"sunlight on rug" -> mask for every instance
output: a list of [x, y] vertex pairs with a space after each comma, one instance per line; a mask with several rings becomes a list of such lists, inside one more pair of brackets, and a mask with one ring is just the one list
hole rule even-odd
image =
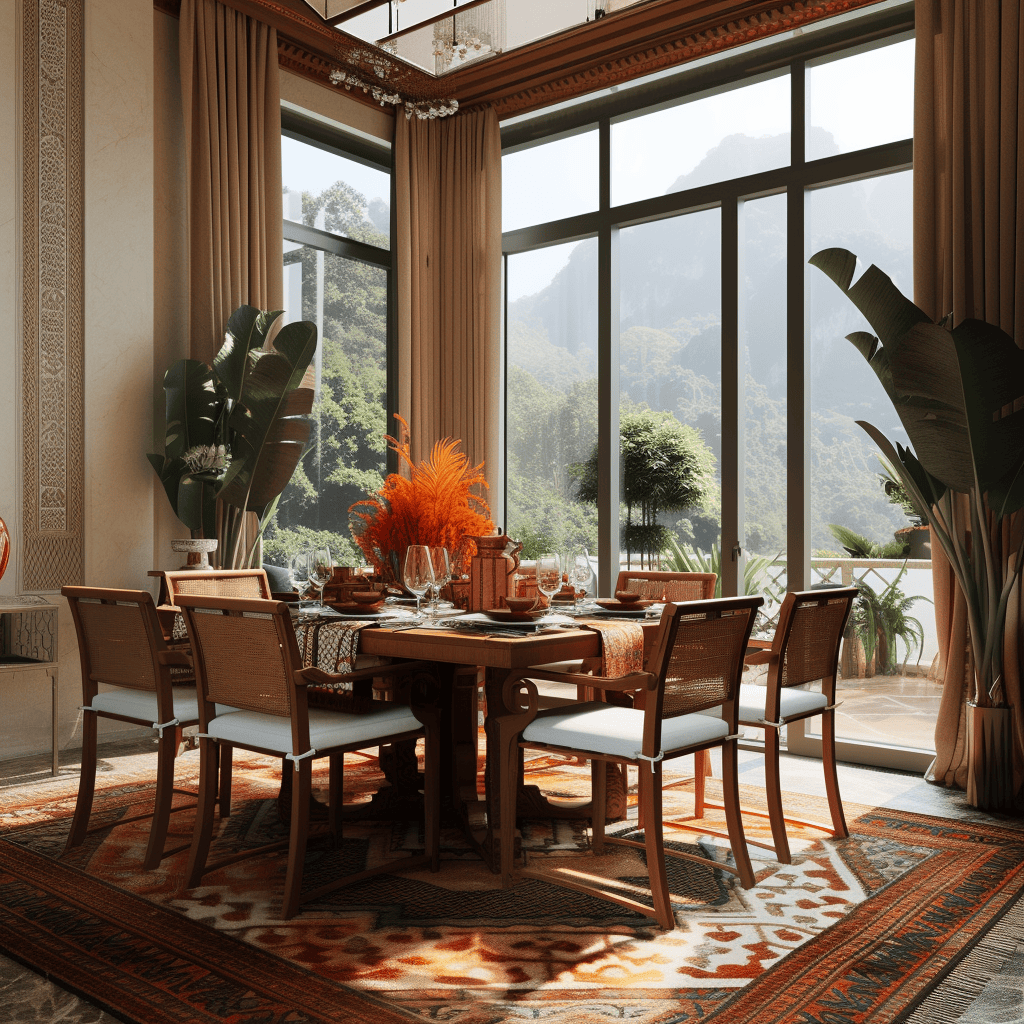
[[[544, 882], [525, 880], [504, 891], [454, 828], [442, 833], [442, 870], [382, 876], [336, 891], [286, 923], [280, 917], [285, 855], [243, 861], [208, 876], [201, 888], [182, 891], [187, 852], [172, 856], [150, 873], [139, 868], [148, 828], [146, 821], [92, 834], [84, 846], [61, 858], [74, 801], [74, 787], [16, 792], [0, 815], [0, 886], [0, 947], [132, 1020], [256, 1021], [271, 1006], [286, 1007], [316, 1020], [441, 1020], [469, 1024], [526, 1020], [670, 1022], [718, 1017], [731, 1023], [830, 1019], [887, 1022], [909, 1008], [1007, 907], [1024, 885], [1024, 838], [1016, 831], [847, 805], [852, 835], [846, 840], [823, 839], [813, 830], [793, 830], [794, 864], [778, 865], [767, 851], [750, 846], [758, 884], [744, 891], [727, 872], [672, 859], [668, 867], [678, 926], [665, 934], [642, 916]], [[642, 854], [617, 848], [599, 859], [587, 852], [589, 832], [581, 823], [565, 820], [523, 820], [522, 847], [532, 865], [597, 872], [625, 886], [644, 886], [648, 877]], [[287, 834], [277, 814], [278, 764], [257, 756], [236, 756], [233, 814], [218, 825], [218, 845], [236, 850]], [[339, 850], [313, 843], [305, 864], [308, 887], [423, 845], [417, 823], [381, 823], [349, 825]], [[137, 770], [100, 775], [97, 812], [115, 818], [145, 810], [151, 793], [144, 758]], [[561, 798], [585, 798], [590, 769], [551, 758], [535, 761], [528, 781]], [[346, 800], [363, 800], [382, 782], [376, 759], [359, 756], [346, 763]], [[724, 864], [731, 854], [721, 841], [680, 832], [669, 836], [682, 847], [698, 845]], [[669, 789], [666, 816], [684, 819], [693, 811], [689, 789]], [[188, 841], [194, 815], [190, 809], [173, 816], [168, 846]], [[794, 796], [789, 804], [800, 816], [824, 820], [824, 802]], [[187, 753], [179, 762], [178, 780], [195, 784], [196, 755]], [[747, 817], [748, 838], [764, 837], [768, 823]], [[744, 789], [744, 804], [763, 808], [762, 793]], [[139, 1010], [140, 978], [155, 989]], [[628, 819], [611, 830], [636, 829]], [[83, 976], [68, 979], [74, 961]]]

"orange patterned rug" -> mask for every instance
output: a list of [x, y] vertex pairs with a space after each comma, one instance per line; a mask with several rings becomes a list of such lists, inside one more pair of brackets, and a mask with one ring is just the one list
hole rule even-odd
[[[856, 818], [848, 840], [821, 840], [811, 831], [794, 833], [794, 865], [781, 866], [753, 847], [758, 885], [744, 891], [724, 872], [674, 860], [669, 865], [679, 927], [663, 934], [646, 918], [539, 881], [522, 881], [513, 891], [502, 890], [455, 830], [444, 833], [442, 871], [381, 876], [335, 892], [287, 923], [279, 919], [285, 856], [266, 856], [224, 868], [192, 892], [181, 889], [187, 853], [172, 856], [152, 873], [139, 869], [147, 832], [145, 821], [92, 835], [82, 848], [60, 858], [74, 801], [74, 786], [7, 791], [0, 819], [0, 949], [128, 1020], [141, 1022], [434, 1021], [474, 1024], [535, 1020], [672, 1024], [695, 1019], [766, 1024], [799, 1020], [893, 1022], [914, 1005], [1018, 896], [1024, 883], [1024, 836], [1012, 830], [876, 809], [847, 807]], [[276, 812], [277, 763], [236, 754], [234, 813], [220, 826], [219, 843], [235, 848], [284, 834]], [[532, 864], [578, 862], [629, 883], [647, 880], [642, 854], [614, 852], [596, 861], [586, 852], [587, 830], [570, 821], [524, 821], [522, 841]], [[311, 847], [306, 868], [308, 885], [421, 844], [418, 827], [409, 822], [351, 825], [339, 850]], [[100, 777], [99, 812], [119, 817], [144, 809], [149, 796], [147, 758], [134, 770]], [[534, 761], [530, 781], [565, 797], [586, 795], [589, 770], [553, 759]], [[382, 780], [374, 758], [353, 758], [346, 768], [347, 799], [359, 799], [374, 791]], [[189, 838], [193, 812], [174, 814], [169, 844]], [[692, 800], [686, 789], [669, 790], [670, 814], [685, 818]], [[725, 860], [728, 847], [679, 832], [675, 841], [701, 844]], [[180, 758], [179, 780], [195, 781], [196, 754]], [[811, 816], [824, 810], [806, 798], [795, 810]], [[753, 789], [743, 796], [754, 807], [761, 795]]]

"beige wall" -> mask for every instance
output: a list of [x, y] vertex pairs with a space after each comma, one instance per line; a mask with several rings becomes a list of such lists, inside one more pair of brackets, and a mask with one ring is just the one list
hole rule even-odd
[[[177, 565], [169, 540], [188, 534], [173, 514], [145, 453], [162, 450], [164, 413], [162, 379], [167, 366], [187, 354], [187, 290], [185, 169], [178, 74], [177, 20], [153, 10], [151, 0], [90, 0], [85, 4], [84, 121], [85, 167], [85, 584], [156, 590], [147, 570]], [[20, 209], [19, 0], [0, 0], [0, 183], [0, 282], [0, 322], [19, 325], [18, 284], [20, 277], [17, 220]], [[0, 676], [0, 758], [49, 751], [50, 699], [48, 679], [41, 670], [25, 670]], [[16, 530], [20, 525], [19, 332], [0, 333], [0, 515]], [[294, 75], [282, 73], [281, 91], [284, 102], [377, 139], [391, 141], [393, 121], [390, 114]], [[60, 596], [50, 596], [62, 606], [59, 623], [59, 744], [72, 749], [80, 744], [80, 676], [73, 624]], [[8, 572], [0, 583], [0, 596], [18, 593], [17, 545]], [[102, 736], [124, 731], [113, 723], [101, 723]]]

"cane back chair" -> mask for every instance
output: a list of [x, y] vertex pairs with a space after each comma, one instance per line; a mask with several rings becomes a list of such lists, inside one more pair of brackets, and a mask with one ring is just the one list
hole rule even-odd
[[[173, 787], [179, 728], [199, 723], [196, 688], [172, 686], [172, 668], [190, 666], [186, 654], [169, 649], [162, 633], [151, 594], [143, 591], [64, 586], [61, 592], [68, 600], [78, 639], [83, 689], [83, 738], [81, 775], [75, 812], [65, 852], [79, 846], [89, 832], [152, 817], [152, 825], [143, 864], [146, 871], [155, 868], [163, 858], [188, 846], [164, 851], [170, 813], [196, 806], [195, 802], [173, 808]], [[97, 721], [100, 717], [155, 729], [158, 737], [154, 812], [88, 827], [95, 791], [97, 760]]]
[[[755, 649], [745, 659], [747, 666], [768, 665], [767, 686], [745, 683], [741, 686], [739, 704], [739, 725], [764, 730], [767, 813], [744, 809], [744, 813], [770, 818], [773, 844], [750, 842], [773, 850], [780, 863], [791, 863], [791, 853], [786, 828], [786, 822], [829, 832], [838, 839], [849, 835], [839, 789], [835, 752], [836, 677], [842, 637], [858, 591], [856, 587], [837, 587], [787, 593], [780, 610], [778, 626], [771, 641], [751, 640], [750, 647]], [[826, 793], [832, 822], [830, 826], [811, 821], [786, 817], [783, 811], [779, 753], [781, 730], [789, 723], [821, 715], [822, 759]], [[820, 688], [808, 690], [803, 686], [820, 681]]]
[[632, 570], [620, 570], [615, 590], [641, 594], [642, 598], [657, 601], [681, 602], [700, 600], [709, 600], [714, 598], [718, 579], [717, 574], [711, 573]]
[[[595, 855], [603, 852], [606, 841], [646, 850], [653, 907], [625, 895], [554, 874], [525, 867], [519, 873], [594, 895], [655, 918], [664, 929], [675, 927], [664, 856], [707, 862], [704, 857], [664, 847], [662, 824], [662, 769], [663, 761], [721, 746], [728, 830], [735, 866], [713, 861], [714, 866], [736, 873], [745, 888], [755, 882], [740, 818], [737, 775], [737, 713], [743, 657], [762, 597], [756, 596], [665, 605], [657, 642], [645, 672], [619, 678], [567, 675], [529, 668], [509, 676], [503, 692], [503, 710], [497, 715], [500, 754], [503, 770], [499, 819], [503, 887], [513, 885], [515, 811], [522, 748], [535, 748], [574, 755], [591, 761], [594, 808], [605, 805], [605, 762], [638, 766], [641, 841], [623, 836], [606, 836], [603, 813], [592, 818], [592, 842]], [[643, 709], [587, 700], [573, 706], [539, 710], [535, 679], [555, 677], [606, 692], [639, 691], [644, 694]], [[711, 710], [721, 707], [721, 717]]]
[[[199, 808], [187, 870], [187, 888], [198, 886], [204, 875], [236, 860], [288, 845], [283, 917], [293, 917], [300, 904], [370, 875], [428, 864], [436, 872], [439, 858], [439, 714], [426, 676], [432, 667], [422, 662], [400, 662], [333, 676], [312, 668], [303, 669], [287, 603], [273, 601], [191, 596], [178, 596], [191, 642], [199, 692], [200, 746]], [[303, 865], [309, 833], [312, 759], [327, 756], [330, 760], [328, 831], [337, 843], [340, 835], [344, 752], [420, 737], [425, 739], [425, 854], [397, 860], [328, 883], [306, 894], [301, 893]], [[288, 839], [208, 863], [216, 798], [216, 747], [223, 743], [283, 759], [284, 770], [295, 770]], [[308, 707], [308, 685], [334, 685], [351, 684], [346, 711]], [[396, 701], [372, 700], [372, 678], [381, 676], [413, 678], [420, 698], [407, 705], [399, 699], [410, 690], [396, 684]], [[216, 705], [231, 705], [230, 713], [218, 713]], [[340, 694], [334, 704], [341, 706], [345, 700]]]

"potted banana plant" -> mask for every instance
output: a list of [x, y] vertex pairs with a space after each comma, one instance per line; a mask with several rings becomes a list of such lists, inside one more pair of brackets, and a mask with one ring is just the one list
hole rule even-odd
[[217, 559], [221, 568], [249, 567], [256, 560], [257, 544], [244, 545], [244, 514], [253, 511], [259, 520], [257, 540], [274, 514], [278, 502], [310, 440], [313, 390], [302, 383], [317, 346], [317, 327], [308, 320], [284, 325], [268, 348], [266, 340], [282, 311], [261, 311], [244, 304], [229, 317], [224, 343], [211, 365], [187, 358], [172, 365], [165, 373], [166, 421], [164, 454], [148, 454], [177, 517], [195, 537], [218, 538]]
[[937, 324], [897, 289], [889, 277], [873, 265], [854, 283], [856, 256], [847, 250], [833, 247], [816, 253], [809, 262], [827, 275], [863, 314], [875, 333], [859, 332], [847, 336], [875, 372], [906, 429], [912, 448], [892, 443], [873, 425], [858, 420], [894, 470], [916, 508], [925, 514], [934, 542], [942, 547], [966, 600], [972, 657], [972, 685], [968, 703], [968, 802], [990, 811], [1013, 806], [1011, 710], [1007, 704], [1003, 659], [1007, 604], [1024, 562], [1024, 536], [1015, 542], [1003, 521], [1024, 506], [1024, 351], [998, 326], [970, 318], [953, 327], [947, 320]]

